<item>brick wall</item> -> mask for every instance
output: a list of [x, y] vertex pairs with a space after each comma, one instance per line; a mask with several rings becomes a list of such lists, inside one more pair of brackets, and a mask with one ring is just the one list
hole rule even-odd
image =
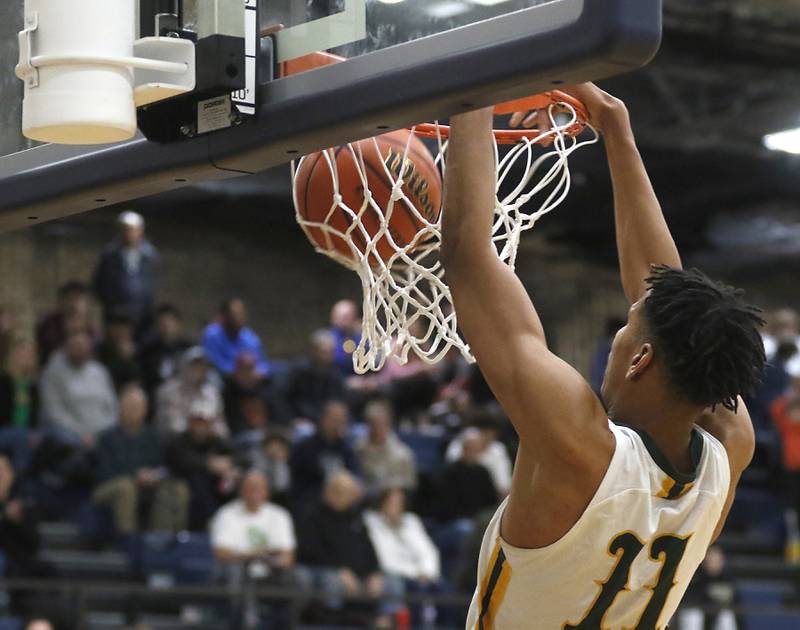
[[[312, 251], [300, 230], [291, 222], [262, 223], [255, 227], [241, 220], [227, 223], [182, 214], [147, 214], [149, 236], [160, 250], [163, 265], [159, 299], [176, 303], [183, 309], [189, 330], [197, 334], [214, 314], [221, 298], [239, 294], [248, 302], [253, 326], [261, 335], [271, 356], [286, 357], [303, 350], [310, 330], [326, 325], [330, 304], [343, 297], [361, 298], [360, 283], [355, 275]], [[70, 279], [89, 281], [98, 252], [114, 233], [115, 211], [101, 211], [0, 236], [0, 303], [16, 310], [22, 331], [54, 305], [57, 286]], [[535, 238], [521, 255], [518, 270], [534, 296], [553, 344], [566, 359], [584, 371], [608, 314], [625, 312], [615, 274], [537, 245]]]
[[[196, 335], [214, 315], [221, 298], [239, 294], [248, 302], [253, 327], [260, 333], [271, 356], [284, 358], [303, 351], [310, 331], [326, 324], [331, 303], [345, 296], [360, 300], [361, 290], [357, 276], [314, 252], [297, 226], [281, 214], [282, 220], [274, 221], [262, 217], [258, 222], [245, 217], [206, 216], [162, 211], [147, 213], [148, 233], [162, 254], [163, 270], [159, 299], [177, 303], [184, 312], [189, 330]], [[625, 315], [627, 309], [616, 270], [584, 261], [565, 249], [548, 247], [540, 237], [528, 236], [523, 243], [517, 270], [530, 292], [545, 325], [550, 345], [565, 359], [586, 375], [598, 339], [603, 335], [607, 318]], [[113, 235], [116, 212], [108, 209], [0, 237], [0, 304], [14, 307], [23, 332], [39, 315], [54, 306], [57, 286], [72, 278], [89, 280], [98, 252]], [[794, 303], [794, 273], [775, 272], [725, 279], [744, 284], [752, 298], [770, 307]]]

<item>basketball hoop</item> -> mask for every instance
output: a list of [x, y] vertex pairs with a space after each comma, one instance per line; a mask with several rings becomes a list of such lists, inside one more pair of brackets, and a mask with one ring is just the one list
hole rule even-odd
[[[380, 370], [391, 356], [405, 364], [411, 351], [428, 363], [437, 363], [455, 348], [470, 362], [474, 361], [466, 342], [460, 337], [450, 293], [438, 255], [441, 242], [441, 214], [421, 210], [413, 193], [421, 188], [410, 184], [425, 165], [419, 166], [419, 137], [435, 139], [434, 162], [444, 178], [449, 128], [438, 123], [425, 123], [408, 130], [402, 155], [381, 155], [396, 132], [304, 157], [292, 164], [293, 190], [297, 219], [315, 249], [357, 273], [364, 291], [362, 340], [352, 356], [356, 373]], [[494, 131], [497, 192], [492, 238], [500, 259], [514, 269], [522, 232], [531, 229], [540, 218], [558, 206], [568, 195], [571, 181], [568, 160], [575, 150], [598, 141], [598, 134], [588, 124], [584, 105], [562, 92], [551, 92], [505, 104], [494, 109], [499, 114], [532, 109], [546, 109], [552, 127], [548, 132], [534, 129], [498, 129]], [[327, 203], [315, 218], [307, 212], [309, 186], [320, 181], [319, 168], [324, 168]], [[358, 177], [358, 203], [346, 203], [347, 192], [341, 186], [344, 167], [344, 179]], [[417, 234], [404, 242], [395, 223], [400, 215], [410, 218]], [[374, 188], [378, 174], [381, 188], [390, 184], [390, 194], [382, 198]], [[585, 129], [592, 131], [592, 137], [581, 141], [577, 137]], [[373, 154], [381, 157], [377, 170]], [[551, 140], [549, 148], [541, 144], [544, 139]], [[500, 145], [510, 145], [504, 153]]]

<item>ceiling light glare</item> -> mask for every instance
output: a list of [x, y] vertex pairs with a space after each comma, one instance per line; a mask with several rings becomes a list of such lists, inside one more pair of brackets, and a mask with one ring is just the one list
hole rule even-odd
[[463, 2], [455, 1], [446, 1], [430, 5], [427, 9], [427, 14], [435, 18], [444, 19], [456, 16], [469, 10], [470, 6]]
[[766, 135], [763, 139], [764, 146], [773, 151], [781, 151], [793, 154], [800, 154], [800, 128], [798, 128]]

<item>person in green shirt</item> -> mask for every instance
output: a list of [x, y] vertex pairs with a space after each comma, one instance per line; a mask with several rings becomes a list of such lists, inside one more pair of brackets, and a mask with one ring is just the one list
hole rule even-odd
[[0, 373], [0, 427], [14, 427], [22, 429], [28, 429], [33, 428], [36, 420], [37, 390], [36, 386], [37, 374], [36, 354], [32, 342], [19, 340], [14, 342], [10, 350], [8, 364], [5, 370]]

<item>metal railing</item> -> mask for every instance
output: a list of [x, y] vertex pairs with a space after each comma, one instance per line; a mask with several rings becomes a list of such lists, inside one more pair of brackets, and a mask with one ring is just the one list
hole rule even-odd
[[[134, 582], [108, 582], [44, 579], [0, 579], [0, 591], [34, 594], [58, 594], [64, 600], [69, 601], [68, 619], [69, 627], [78, 630], [86, 629], [91, 599], [106, 596], [123, 596], [127, 599], [125, 612], [136, 617], [146, 605], [162, 602], [202, 606], [220, 605], [235, 608], [241, 605], [241, 598], [225, 584], [193, 585], [181, 585], [160, 587]], [[304, 608], [313, 602], [323, 602], [329, 598], [329, 594], [300, 587], [291, 588], [267, 586], [258, 586], [252, 591], [260, 603], [280, 604], [288, 608], [286, 630], [297, 630], [301, 625], [301, 614]], [[408, 593], [402, 600], [409, 604], [430, 604], [440, 607], [466, 610], [472, 598], [461, 593]], [[348, 603], [378, 604], [374, 598], [347, 595], [340, 598]]]
[[[185, 585], [158, 587], [132, 582], [105, 582], [46, 579], [12, 579], [0, 581], [0, 591], [45, 594], [57, 594], [70, 602], [69, 619], [69, 628], [84, 630], [87, 626], [92, 598], [118, 595], [126, 598], [126, 611], [135, 615], [147, 605], [167, 602], [171, 604], [187, 604], [203, 606], [237, 606], [238, 599], [225, 584], [211, 585]], [[259, 602], [285, 605], [288, 609], [286, 630], [297, 630], [301, 625], [301, 613], [310, 602], [322, 602], [329, 596], [325, 593], [298, 588], [258, 586], [254, 591]], [[409, 593], [403, 600], [411, 605], [432, 604], [441, 608], [456, 608], [464, 612], [472, 599], [462, 593]], [[736, 605], [724, 607], [738, 616], [764, 615], [796, 620], [800, 629], [800, 604], [775, 606], [748, 606]], [[373, 598], [346, 596], [341, 599], [354, 603], [378, 603]], [[718, 606], [691, 606], [708, 613], [720, 612]], [[227, 626], [232, 629], [236, 627], [232, 622]]]

